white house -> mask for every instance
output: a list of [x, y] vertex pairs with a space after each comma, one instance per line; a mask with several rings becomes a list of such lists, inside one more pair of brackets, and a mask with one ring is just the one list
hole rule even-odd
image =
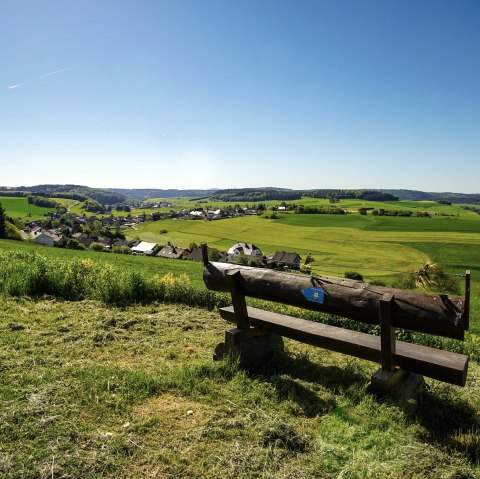
[[43, 245], [53, 247], [54, 245], [54, 237], [49, 234], [41, 232], [42, 231], [36, 231], [32, 236], [32, 242]]
[[157, 244], [155, 243], [143, 242], [143, 241], [138, 244], [138, 245], [131, 248], [131, 250], [133, 254], [142, 255], [153, 255], [155, 251]]
[[238, 242], [231, 247], [227, 252], [225, 259], [228, 262], [236, 262], [236, 261], [240, 255], [244, 255], [252, 259], [256, 258], [261, 260], [263, 258], [263, 254], [259, 248], [252, 244], [248, 243]]

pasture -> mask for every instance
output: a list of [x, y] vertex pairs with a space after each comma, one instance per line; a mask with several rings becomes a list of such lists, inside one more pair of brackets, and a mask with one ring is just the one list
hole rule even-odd
[[[387, 281], [400, 272], [410, 272], [420, 270], [427, 262], [436, 261], [446, 272], [457, 273], [468, 268], [476, 271], [480, 266], [479, 254], [480, 242], [480, 216], [462, 210], [462, 216], [449, 217], [417, 218], [363, 216], [358, 214], [338, 215], [301, 215], [289, 213], [278, 214], [278, 219], [253, 216], [214, 221], [170, 220], [140, 224], [135, 229], [125, 230], [128, 236], [162, 244], [169, 242], [175, 245], [186, 247], [191, 242], [207, 242], [210, 246], [225, 250], [238, 241], [250, 242], [260, 247], [264, 254], [272, 254], [278, 250], [297, 252], [304, 258], [310, 252], [316, 261], [311, 264], [314, 273], [341, 276], [348, 270], [354, 270], [363, 274], [368, 280], [380, 278]], [[449, 256], [448, 245], [452, 245], [453, 261]], [[438, 244], [446, 246], [440, 252]], [[166, 235], [160, 232], [167, 229]]]
[[[304, 258], [310, 252], [316, 260], [311, 266], [316, 274], [340, 276], [347, 270], [359, 271], [368, 280], [380, 279], [388, 283], [400, 272], [418, 271], [429, 261], [434, 261], [448, 272], [459, 273], [468, 268], [475, 272], [480, 268], [479, 254], [480, 242], [480, 216], [457, 205], [445, 205], [428, 201], [371, 202], [359, 200], [342, 200], [337, 205], [352, 212], [346, 215], [303, 215], [291, 213], [277, 213], [277, 219], [270, 218], [272, 211], [266, 211], [264, 215], [214, 221], [168, 220], [144, 223], [125, 231], [127, 237], [163, 244], [169, 241], [174, 245], [188, 247], [191, 242], [206, 242], [211, 246], [224, 251], [238, 241], [251, 242], [260, 247], [264, 254], [272, 254], [278, 250], [297, 252]], [[12, 198], [4, 197], [0, 200], [10, 216], [26, 219], [42, 219], [46, 212], [54, 210], [29, 205], [26, 198]], [[357, 214], [361, 207], [391, 210], [427, 211], [436, 215], [430, 218], [379, 216]], [[233, 204], [222, 202], [198, 202], [191, 198], [166, 198], [175, 209], [196, 207], [221, 208]], [[319, 207], [330, 205], [327, 199], [303, 198], [292, 203]], [[80, 203], [71, 200], [55, 199], [61, 204], [69, 208], [72, 213], [83, 214]], [[134, 215], [160, 210], [140, 209], [130, 212]], [[273, 207], [280, 205], [279, 201], [267, 201], [265, 205]], [[125, 262], [134, 261], [129, 259], [121, 259]], [[114, 212], [116, 216], [125, 212]]]
[[31, 221], [45, 218], [45, 214], [57, 211], [53, 208], [47, 208], [41, 207], [28, 203], [27, 198], [23, 197], [4, 197], [0, 196], [0, 202], [6, 211], [8, 216], [16, 219], [19, 218], [24, 221]]

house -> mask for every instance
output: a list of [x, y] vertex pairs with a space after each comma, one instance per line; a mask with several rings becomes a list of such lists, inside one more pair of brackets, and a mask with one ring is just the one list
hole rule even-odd
[[276, 263], [282, 263], [286, 267], [290, 269], [294, 269], [296, 270], [300, 269], [300, 265], [301, 257], [296, 253], [290, 253], [282, 251], [278, 251], [273, 255], [272, 261]]
[[225, 259], [228, 262], [236, 262], [241, 255], [247, 256], [251, 259], [263, 259], [263, 254], [259, 248], [252, 244], [248, 243], [238, 242], [231, 247], [227, 252]]
[[50, 235], [52, 236], [54, 242], [54, 246], [59, 247], [64, 247], [68, 239], [68, 238], [64, 236], [61, 234], [54, 234]]
[[154, 254], [158, 244], [154, 243], [145, 242], [141, 241], [138, 245], [131, 248], [133, 254], [150, 256]]
[[190, 253], [191, 252], [187, 249], [176, 247], [171, 245], [167, 245], [162, 248], [156, 255], [158, 257], [177, 259], [185, 259]]
[[204, 219], [204, 212], [202, 211], [193, 210], [188, 214], [195, 219]]
[[43, 245], [53, 247], [54, 245], [54, 238], [50, 234], [39, 231], [36, 231], [32, 236], [32, 242]]
[[125, 246], [129, 248], [131, 248], [134, 246], [138, 245], [140, 242], [137, 240], [129, 240], [131, 241], [123, 240], [117, 240], [111, 245], [114, 246], [118, 246], [120, 247]]
[[78, 242], [87, 248], [91, 245], [92, 242], [94, 242], [94, 239], [89, 236], [88, 234], [84, 233], [74, 233], [76, 234], [72, 234], [72, 238], [76, 239]]
[[[186, 259], [199, 262], [203, 261], [202, 247], [197, 247], [192, 250], [192, 251], [187, 257]], [[225, 253], [214, 248], [207, 247], [209, 259], [210, 257], [212, 261], [219, 261], [223, 258], [224, 254]]]

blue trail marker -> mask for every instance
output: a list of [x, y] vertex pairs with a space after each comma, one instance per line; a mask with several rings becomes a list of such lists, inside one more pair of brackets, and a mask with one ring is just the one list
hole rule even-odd
[[306, 288], [301, 291], [304, 297], [309, 301], [321, 304], [325, 303], [324, 302], [325, 293], [322, 289], [311, 287], [307, 288]]

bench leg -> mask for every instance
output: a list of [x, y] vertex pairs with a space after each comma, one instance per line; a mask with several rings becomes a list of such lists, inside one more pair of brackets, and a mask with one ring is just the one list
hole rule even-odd
[[283, 339], [278, 335], [253, 328], [246, 330], [236, 328], [225, 332], [225, 342], [219, 343], [216, 347], [213, 356], [213, 360], [220, 360], [225, 356], [229, 354], [239, 357], [239, 363], [241, 368], [254, 371], [259, 369], [267, 362], [273, 358], [276, 352], [284, 350]]
[[419, 393], [425, 384], [422, 376], [395, 367], [395, 355], [396, 351], [395, 330], [393, 325], [394, 311], [393, 294], [384, 294], [380, 301], [379, 308], [381, 351], [381, 368], [376, 371], [372, 377], [368, 391], [378, 397], [389, 397], [400, 403], [409, 404]]
[[421, 375], [400, 369], [390, 371], [380, 368], [373, 375], [367, 391], [376, 396], [381, 398], [388, 397], [400, 403], [406, 404], [416, 399], [422, 390], [425, 384], [423, 377]]

